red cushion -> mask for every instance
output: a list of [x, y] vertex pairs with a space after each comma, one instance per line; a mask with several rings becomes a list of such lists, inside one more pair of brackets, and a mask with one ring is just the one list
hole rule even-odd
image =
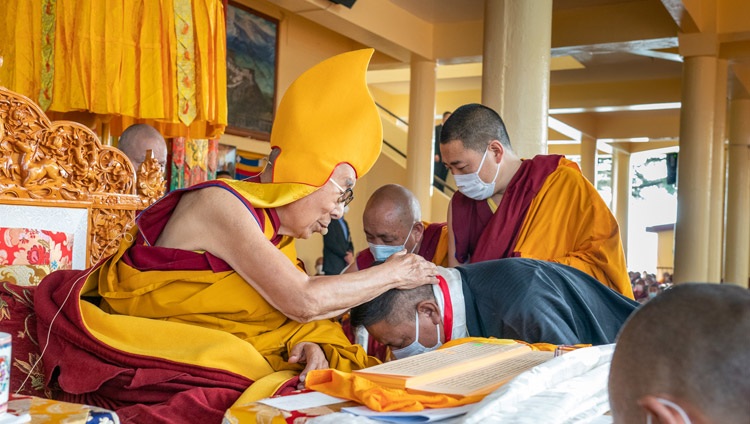
[[[42, 361], [39, 361], [40, 351], [38, 344], [33, 298], [36, 286], [20, 286], [3, 281], [0, 285], [0, 332], [9, 333], [12, 337], [12, 362], [10, 384], [10, 392], [47, 398], [51, 398], [53, 393], [51, 389], [44, 386], [44, 371]], [[22, 384], [22, 389], [18, 391]]]

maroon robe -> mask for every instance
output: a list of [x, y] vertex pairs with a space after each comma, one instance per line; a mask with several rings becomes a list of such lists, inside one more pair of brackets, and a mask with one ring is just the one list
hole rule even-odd
[[491, 210], [487, 200], [476, 201], [456, 191], [451, 200], [452, 219], [456, 250], [455, 257], [461, 263], [466, 263], [468, 259], [472, 263], [495, 259], [519, 256], [513, 250], [530, 205], [550, 174], [557, 169], [562, 155], [537, 155], [533, 159], [523, 160], [519, 169], [511, 180], [495, 213]]

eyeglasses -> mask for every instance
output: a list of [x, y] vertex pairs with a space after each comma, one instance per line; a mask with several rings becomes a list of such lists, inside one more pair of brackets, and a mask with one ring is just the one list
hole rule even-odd
[[338, 203], [342, 203], [346, 206], [348, 206], [354, 198], [353, 192], [352, 188], [344, 189], [332, 179], [328, 180], [335, 185], [341, 192], [341, 194], [337, 201]]

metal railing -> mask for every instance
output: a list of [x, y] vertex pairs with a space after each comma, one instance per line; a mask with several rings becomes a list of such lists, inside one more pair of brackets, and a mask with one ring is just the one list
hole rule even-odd
[[[433, 185], [437, 190], [439, 185], [443, 186], [442, 192], [449, 196], [450, 196], [458, 190], [449, 184], [441, 178], [433, 174]], [[409, 126], [409, 123], [392, 112], [380, 104], [376, 102], [376, 106], [383, 112], [389, 116], [402, 124], [407, 127]], [[400, 156], [405, 159], [407, 158], [407, 154], [386, 140], [384, 138], [382, 142]]]

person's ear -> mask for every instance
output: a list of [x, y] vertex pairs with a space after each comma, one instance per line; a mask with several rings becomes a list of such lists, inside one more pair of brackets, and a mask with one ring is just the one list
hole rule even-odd
[[428, 317], [431, 321], [434, 326], [442, 322], [442, 316], [438, 305], [435, 300], [431, 299], [429, 300], [423, 300], [417, 304], [417, 311], [422, 314]]
[[493, 158], [496, 163], [500, 163], [503, 157], [504, 153], [504, 148], [502, 144], [499, 140], [492, 140], [489, 144], [488, 148]]
[[423, 236], [425, 228], [423, 222], [421, 221], [417, 221], [414, 225], [414, 231], [413, 229], [415, 243], [418, 243], [422, 241]]
[[649, 414], [652, 418], [650, 422], [654, 424], [687, 424], [682, 418], [679, 411], [660, 402], [658, 397], [648, 395], [639, 399], [638, 403], [648, 417]]

